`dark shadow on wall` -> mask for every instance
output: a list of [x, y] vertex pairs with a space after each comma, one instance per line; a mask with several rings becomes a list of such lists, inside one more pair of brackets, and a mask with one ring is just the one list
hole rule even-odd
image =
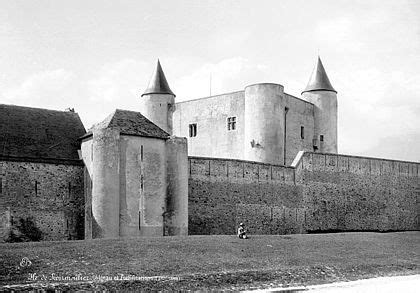
[[92, 237], [93, 239], [98, 238], [102, 238], [103, 234], [103, 230], [102, 229], [99, 225], [94, 217], [92, 215]]
[[42, 241], [43, 237], [41, 230], [36, 226], [32, 217], [27, 218], [20, 218], [16, 221], [12, 221], [12, 225], [8, 239], [6, 239], [6, 242], [19, 242]]
[[80, 240], [84, 239], [85, 230], [84, 221], [85, 223], [84, 210], [81, 211], [80, 210], [77, 216], [75, 229], [76, 233], [76, 239]]

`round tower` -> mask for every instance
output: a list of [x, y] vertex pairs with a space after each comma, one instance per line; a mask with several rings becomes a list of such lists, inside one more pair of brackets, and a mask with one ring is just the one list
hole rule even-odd
[[245, 89], [245, 110], [244, 119], [245, 123], [244, 142], [244, 160], [256, 161], [265, 163], [280, 164], [284, 164], [284, 121], [285, 113], [284, 86], [277, 84], [264, 83], [247, 86]]
[[303, 98], [314, 105], [314, 151], [329, 153], [337, 153], [337, 92], [333, 87], [330, 82], [320, 58], [319, 56], [316, 65], [309, 80], [308, 84], [302, 94]]
[[173, 113], [175, 109], [175, 94], [171, 90], [164, 74], [159, 59], [156, 68], [151, 78], [148, 86], [145, 92], [141, 95], [140, 102], [140, 113], [169, 134], [172, 135], [172, 125]]

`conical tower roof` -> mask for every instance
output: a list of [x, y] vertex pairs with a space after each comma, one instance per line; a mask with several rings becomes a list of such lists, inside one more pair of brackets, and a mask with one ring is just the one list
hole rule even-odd
[[163, 71], [159, 60], [158, 60], [156, 68], [151, 78], [148, 86], [144, 93], [143, 92], [142, 96], [150, 94], [170, 94], [174, 96], [176, 96], [175, 95], [170, 88]]
[[308, 83], [305, 89], [302, 93], [306, 92], [317, 91], [323, 90], [321, 91], [331, 91], [337, 93], [337, 92], [333, 87], [330, 82], [323, 65], [321, 60], [319, 56], [315, 67], [312, 73]]

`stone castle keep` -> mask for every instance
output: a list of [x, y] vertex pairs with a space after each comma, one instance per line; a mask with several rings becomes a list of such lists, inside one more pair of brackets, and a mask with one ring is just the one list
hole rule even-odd
[[238, 222], [245, 222], [252, 234], [279, 234], [339, 231], [392, 231], [420, 229], [420, 163], [343, 155], [337, 153], [337, 92], [330, 82], [319, 57], [308, 84], [300, 98], [285, 93], [283, 85], [268, 83], [250, 85], [241, 91], [176, 103], [159, 61], [145, 92], [139, 97], [139, 107], [130, 111], [117, 109], [104, 120], [86, 131], [77, 113], [72, 110], [58, 111], [0, 104], [0, 241], [54, 240], [198, 234], [234, 234]]

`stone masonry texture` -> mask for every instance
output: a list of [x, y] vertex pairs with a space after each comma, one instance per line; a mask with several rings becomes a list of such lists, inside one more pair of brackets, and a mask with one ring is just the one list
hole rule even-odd
[[41, 231], [42, 240], [54, 240], [83, 239], [84, 212], [83, 169], [83, 165], [73, 165], [27, 162], [0, 161], [1, 194], [0, 215], [10, 214], [12, 225], [16, 225], [21, 219], [25, 220], [30, 219], [34, 222], [35, 226]]
[[295, 168], [236, 160], [229, 160], [209, 158], [189, 157], [189, 234], [234, 234], [239, 223], [244, 222], [251, 234], [280, 234], [340, 231], [387, 231], [420, 230], [419, 218], [420, 202], [420, 164], [379, 159], [306, 152]]

